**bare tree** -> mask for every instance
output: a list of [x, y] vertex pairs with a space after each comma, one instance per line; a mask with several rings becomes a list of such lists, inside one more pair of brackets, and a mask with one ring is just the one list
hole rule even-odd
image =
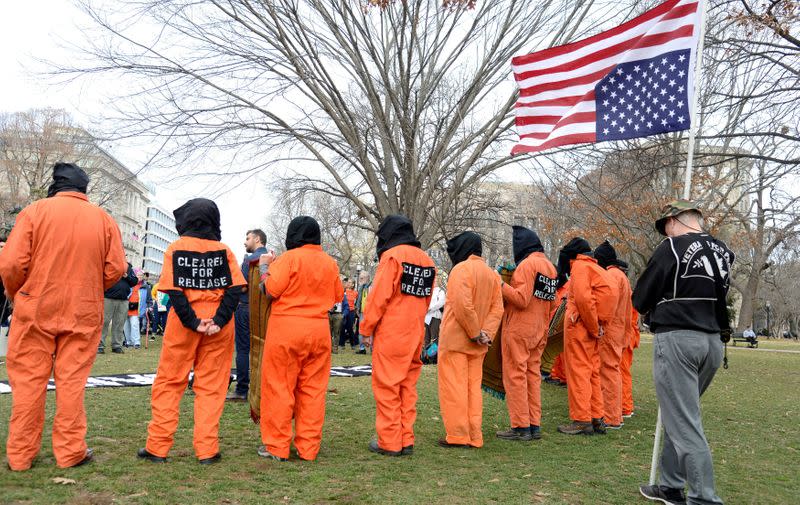
[[302, 169], [287, 170], [294, 187], [348, 199], [373, 230], [388, 213], [405, 213], [414, 221], [425, 247], [441, 238], [441, 230], [471, 209], [463, 196], [499, 168], [510, 163], [515, 90], [510, 78], [509, 60], [515, 54], [571, 40], [594, 30], [594, 22], [625, 18], [632, 13], [617, 2], [594, 0], [493, 1], [391, 0], [211, 0], [199, 3], [192, 0], [131, 0], [113, 3], [113, 13], [84, 0], [84, 8], [102, 34], [92, 34], [86, 49], [98, 64], [74, 71], [106, 72], [136, 82], [136, 91], [125, 98], [120, 136], [151, 136], [163, 143], [160, 159], [187, 160], [213, 150], [229, 150], [237, 156], [237, 170], [258, 170], [291, 162]]

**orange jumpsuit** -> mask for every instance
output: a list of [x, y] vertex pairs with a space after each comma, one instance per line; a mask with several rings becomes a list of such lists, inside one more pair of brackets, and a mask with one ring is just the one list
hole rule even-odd
[[376, 403], [376, 428], [379, 448], [388, 451], [400, 451], [403, 447], [414, 446], [414, 423], [416, 419], [417, 383], [423, 365], [420, 358], [424, 337], [424, 318], [430, 302], [435, 275], [434, 263], [426, 253], [413, 245], [401, 244], [382, 252], [368, 301], [359, 328], [360, 334], [374, 337], [372, 385]]
[[634, 404], [632, 392], [632, 380], [631, 369], [633, 358], [633, 352], [635, 348], [638, 348], [640, 340], [640, 333], [638, 325], [639, 314], [632, 307], [631, 312], [631, 323], [626, 334], [626, 344], [623, 352], [620, 369], [622, 380], [622, 415], [629, 415], [633, 413], [634, 409]]
[[599, 353], [600, 325], [607, 327], [616, 306], [616, 295], [612, 288], [606, 273], [597, 263], [595, 259], [579, 253], [571, 263], [571, 274], [568, 293], [568, 302], [565, 317], [565, 353], [567, 361], [568, 394], [570, 417], [573, 421], [589, 423], [593, 418], [602, 418], [604, 409], [599, 372], [600, 364]]
[[630, 326], [630, 313], [632, 309], [631, 296], [632, 292], [628, 278], [620, 268], [612, 265], [607, 268], [606, 272], [617, 296], [615, 311], [611, 322], [605, 330], [605, 335], [600, 340], [599, 350], [601, 363], [600, 374], [604, 405], [604, 418], [606, 423], [612, 426], [619, 426], [622, 422], [622, 384], [620, 372], [620, 364]]
[[292, 439], [292, 419], [295, 423], [294, 443], [300, 458], [313, 461], [319, 452], [325, 415], [325, 402], [331, 364], [331, 341], [329, 329], [328, 310], [341, 299], [343, 289], [336, 262], [324, 252], [319, 245], [307, 244], [285, 252], [270, 265], [266, 282], [266, 290], [273, 299], [264, 348], [261, 382], [261, 418], [260, 425], [262, 442], [270, 453], [281, 458], [288, 458]]
[[488, 348], [470, 341], [483, 330], [493, 338], [496, 333], [503, 314], [502, 296], [499, 277], [485, 264], [480, 256], [472, 255], [466, 260], [456, 265], [450, 273], [443, 317], [440, 330], [438, 369], [438, 387], [441, 416], [447, 434], [446, 439], [447, 443], [479, 447], [483, 445], [482, 429], [482, 398], [481, 385], [483, 360]]
[[138, 316], [139, 312], [138, 304], [140, 301], [140, 295], [139, 291], [141, 287], [142, 283], [141, 284], [141, 280], [137, 285], [133, 287], [131, 293], [128, 298], [129, 303], [133, 303], [137, 304], [137, 308], [129, 309], [127, 313], [128, 317]]
[[554, 293], [549, 296], [540, 288], [544, 276], [553, 287], [556, 277], [556, 269], [542, 252], [532, 252], [515, 268], [510, 284], [503, 284], [502, 291], [505, 307], [502, 346], [503, 385], [506, 393], [506, 401], [512, 427], [523, 428], [540, 425], [541, 417], [541, 401], [540, 394], [541, 382], [540, 367], [542, 354], [546, 345], [550, 316], [557, 306]]
[[[230, 319], [217, 334], [206, 335], [185, 327], [174, 309], [169, 312], [156, 378], [153, 385], [151, 402], [152, 418], [148, 426], [146, 449], [152, 455], [165, 458], [172, 446], [179, 419], [180, 401], [187, 387], [190, 371], [194, 368], [194, 422], [193, 445], [197, 459], [210, 458], [219, 452], [219, 421], [223, 411], [229, 381], [234, 342], [234, 322]], [[227, 246], [218, 241], [182, 236], [166, 249], [158, 288], [160, 292], [182, 291], [198, 319], [209, 319], [214, 317], [227, 288], [242, 286], [246, 284], [234, 254]]]
[[103, 318], [103, 293], [123, 276], [127, 268], [118, 226], [106, 212], [89, 202], [84, 193], [63, 191], [50, 198], [34, 202], [20, 213], [0, 258], [0, 276], [14, 306], [7, 353], [7, 371], [12, 391], [12, 403], [7, 442], [8, 464], [12, 470], [27, 470], [40, 449], [45, 413], [46, 385], [53, 372], [57, 388], [52, 440], [54, 456], [59, 467], [69, 467], [84, 459], [87, 449], [85, 438], [87, 428], [84, 404], [84, 388], [97, 352]]

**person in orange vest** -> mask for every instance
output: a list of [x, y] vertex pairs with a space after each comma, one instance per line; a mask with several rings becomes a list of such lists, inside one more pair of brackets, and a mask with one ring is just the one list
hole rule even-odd
[[503, 321], [502, 355], [503, 381], [511, 426], [509, 430], [496, 432], [496, 436], [504, 440], [527, 441], [541, 438], [541, 373], [540, 368], [542, 354], [546, 346], [550, 317], [556, 307], [556, 268], [544, 255], [544, 250], [537, 234], [531, 230], [520, 226], [513, 226], [513, 249], [516, 266], [510, 284], [501, 284], [505, 310]]
[[604, 403], [604, 421], [608, 429], [620, 429], [623, 423], [622, 414], [622, 388], [621, 363], [623, 351], [627, 344], [626, 339], [629, 335], [632, 306], [631, 296], [632, 290], [627, 275], [619, 268], [616, 251], [610, 243], [606, 240], [595, 249], [594, 256], [600, 266], [605, 268], [612, 286], [617, 294], [617, 302], [612, 319], [601, 340], [599, 349], [601, 365], [600, 374]]
[[[638, 348], [640, 343], [639, 314], [632, 306], [630, 324], [626, 330], [626, 342], [621, 361], [622, 393], [622, 418], [631, 418], [634, 414], [634, 402], [632, 392], [632, 376], [631, 371], [634, 349]], [[622, 260], [618, 260], [618, 264], [623, 271], [627, 271], [628, 264]]]
[[265, 293], [272, 302], [264, 349], [261, 380], [261, 418], [260, 422], [262, 445], [258, 449], [259, 456], [280, 461], [288, 460], [292, 439], [292, 419], [295, 427], [294, 442], [299, 457], [304, 460], [315, 460], [320, 450], [325, 413], [325, 400], [331, 365], [331, 343], [327, 310], [342, 297], [343, 289], [337, 263], [322, 250], [319, 224], [312, 217], [300, 216], [293, 219], [288, 226], [285, 245], [287, 251], [276, 259], [273, 252], [261, 256], [260, 264], [268, 266], [263, 276]]
[[121, 279], [127, 268], [119, 227], [105, 211], [89, 202], [86, 193], [90, 177], [75, 164], [56, 163], [53, 168], [53, 182], [48, 189], [47, 198], [36, 201], [20, 212], [0, 258], [0, 275], [8, 298], [14, 305], [6, 359], [6, 368], [12, 392], [11, 412], [6, 449], [9, 468], [14, 471], [28, 470], [40, 449], [45, 416], [45, 403], [48, 380], [53, 374], [57, 389], [52, 441], [56, 464], [61, 468], [78, 466], [93, 460], [93, 450], [87, 447], [85, 438], [87, 427], [84, 405], [84, 389], [97, 352], [103, 320], [104, 291]]
[[387, 456], [409, 455], [413, 453], [417, 395], [416, 385], [422, 368], [421, 353], [424, 337], [424, 318], [429, 305], [435, 280], [435, 269], [433, 261], [421, 248], [409, 219], [400, 215], [388, 215], [377, 229], [377, 252], [379, 263], [363, 319], [360, 323], [360, 332], [366, 345], [373, 345], [374, 338], [372, 386], [376, 404], [376, 424], [377, 440], [372, 440], [368, 447], [370, 451]]
[[342, 300], [343, 315], [341, 324], [339, 346], [343, 348], [346, 342], [350, 342], [351, 350], [355, 351], [358, 343], [354, 327], [355, 321], [355, 306], [357, 295], [355, 288], [355, 282], [352, 278], [345, 281], [344, 297]]
[[446, 437], [439, 440], [439, 445], [445, 447], [482, 447], [482, 395], [481, 384], [483, 360], [499, 327], [503, 312], [503, 304], [499, 276], [482, 261], [482, 245], [480, 237], [472, 232], [465, 232], [447, 241], [447, 251], [453, 265], [449, 278], [443, 318], [440, 330], [438, 366], [438, 386], [441, 417], [446, 430]]
[[127, 320], [124, 327], [125, 339], [125, 346], [139, 349], [141, 344], [140, 341], [139, 317], [140, 289], [142, 285], [142, 271], [139, 269], [134, 269], [134, 274], [136, 275], [138, 282], [131, 290], [128, 300]]
[[234, 325], [232, 318], [245, 282], [233, 252], [221, 241], [219, 210], [213, 201], [203, 198], [191, 199], [173, 212], [179, 239], [169, 245], [165, 253], [158, 289], [170, 297], [173, 309], [168, 315], [156, 377], [153, 385], [151, 402], [152, 418], [149, 424], [146, 446], [138, 450], [138, 457], [157, 463], [166, 462], [178, 424], [180, 401], [188, 384], [190, 371], [194, 369], [194, 452], [200, 464], [213, 464], [221, 459], [218, 432], [228, 387], [234, 344]]
[[588, 242], [579, 236], [566, 243], [559, 256], [559, 270], [569, 275], [569, 285], [565, 318], [565, 353], [568, 364], [567, 368], [569, 412], [572, 422], [558, 427], [559, 432], [572, 435], [583, 434], [588, 435], [606, 433], [602, 417], [604, 407], [600, 379], [599, 339], [604, 338], [606, 329], [612, 320], [617, 298], [606, 273], [591, 256], [592, 250]]

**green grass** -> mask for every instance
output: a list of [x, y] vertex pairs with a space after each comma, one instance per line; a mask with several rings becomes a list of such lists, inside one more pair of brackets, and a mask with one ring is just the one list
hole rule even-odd
[[[568, 437], [554, 432], [557, 424], [567, 419], [566, 390], [543, 384], [544, 439], [530, 444], [496, 440], [492, 432], [508, 425], [505, 404], [487, 395], [484, 399], [484, 430], [487, 445], [481, 450], [440, 449], [435, 442], [443, 434], [436, 393], [436, 367], [425, 367], [419, 385], [416, 455], [405, 458], [384, 458], [365, 450], [374, 430], [374, 407], [369, 378], [332, 378], [328, 398], [322, 450], [316, 462], [291, 461], [284, 464], [262, 460], [254, 453], [260, 437], [243, 404], [227, 405], [221, 424], [223, 462], [207, 468], [197, 464], [191, 449], [192, 396], [183, 398], [181, 421], [168, 465], [155, 465], [135, 459], [135, 450], [144, 444], [149, 413], [149, 388], [88, 389], [85, 399], [89, 421], [88, 441], [97, 456], [90, 466], [62, 471], [54, 466], [49, 434], [53, 413], [53, 394], [48, 394], [47, 421], [42, 450], [32, 470], [17, 474], [0, 468], [0, 503], [146, 504], [207, 503], [230, 504], [269, 503], [413, 504], [434, 503], [467, 504], [615, 504], [642, 503], [636, 488], [648, 478], [656, 410], [651, 374], [651, 346], [645, 337], [634, 361], [636, 414], [622, 430], [603, 437]], [[703, 399], [705, 428], [714, 453], [718, 494], [730, 504], [796, 504], [800, 490], [800, 433], [797, 420], [800, 416], [800, 355], [740, 350], [730, 352], [730, 370], [721, 370]], [[92, 374], [155, 371], [159, 352], [157, 348], [99, 356]], [[0, 438], [5, 441], [11, 396], [3, 394], [0, 398]], [[334, 357], [334, 364], [358, 364], [368, 361], [347, 351]], [[61, 476], [76, 479], [76, 485], [55, 485], [50, 479]], [[800, 350], [800, 345], [781, 342], [779, 348]], [[5, 367], [0, 365], [0, 376], [5, 377]]]

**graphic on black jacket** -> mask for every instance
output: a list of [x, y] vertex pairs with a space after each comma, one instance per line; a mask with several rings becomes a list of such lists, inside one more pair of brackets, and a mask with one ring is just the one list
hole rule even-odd
[[687, 279], [692, 277], [703, 278], [710, 281], [715, 282], [715, 270], [711, 264], [712, 256], [717, 265], [717, 268], [723, 278], [723, 281], [726, 286], [729, 278], [729, 266], [730, 260], [728, 251], [711, 241], [707, 240], [696, 240], [690, 244], [684, 252], [680, 261], [683, 266], [681, 274], [681, 278]]
[[432, 291], [435, 274], [435, 267], [425, 267], [403, 262], [402, 264], [403, 270], [400, 289], [402, 293], [418, 297], [428, 297], [432, 295]]
[[173, 283], [176, 288], [205, 290], [226, 288], [232, 285], [232, 275], [225, 250], [202, 252], [178, 250], [173, 253]]
[[556, 299], [557, 279], [548, 277], [538, 272], [534, 284], [533, 296], [539, 299], [548, 301], [552, 301]]

